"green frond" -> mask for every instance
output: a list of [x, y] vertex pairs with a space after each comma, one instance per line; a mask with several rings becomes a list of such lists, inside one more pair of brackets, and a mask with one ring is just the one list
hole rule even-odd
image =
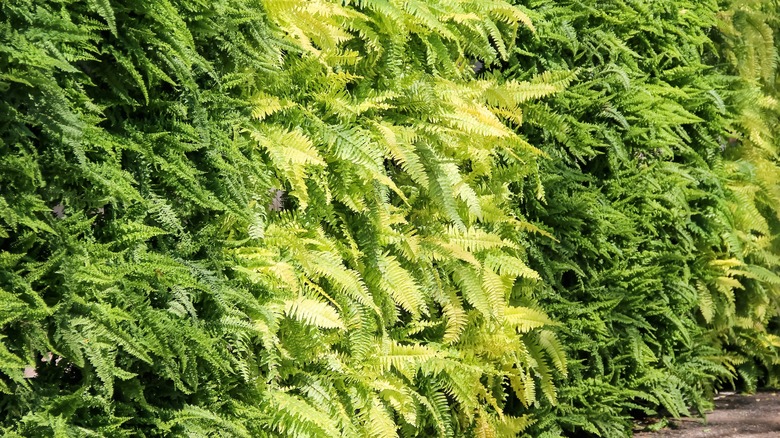
[[289, 300], [284, 303], [284, 312], [289, 316], [298, 320], [314, 326], [327, 329], [332, 328], [344, 329], [345, 327], [343, 322], [334, 308], [324, 303], [306, 298], [299, 298], [295, 300]]
[[504, 254], [500, 254], [496, 255], [492, 254], [488, 254], [485, 259], [485, 265], [495, 272], [496, 272], [503, 276], [520, 277], [538, 280], [542, 280], [538, 273], [527, 266], [523, 261], [518, 258]]
[[448, 291], [445, 296], [442, 306], [442, 313], [445, 319], [445, 330], [441, 341], [446, 344], [457, 342], [463, 332], [468, 320], [466, 311], [463, 307], [462, 301], [458, 295], [452, 291]]
[[386, 348], [386, 352], [379, 356], [380, 369], [384, 371], [393, 368], [404, 374], [407, 374], [420, 365], [422, 361], [435, 357], [437, 352], [421, 345], [402, 345], [391, 341]]
[[397, 429], [398, 427], [395, 423], [393, 418], [384, 405], [379, 399], [374, 398], [369, 411], [367, 420], [368, 424], [368, 432], [369, 436], [379, 438], [393, 438], [398, 437]]
[[[467, 302], [482, 314], [486, 318], [491, 318], [494, 314], [494, 309], [491, 304], [491, 301], [496, 302], [489, 297], [487, 292], [483, 287], [479, 272], [468, 266], [459, 266], [454, 271], [452, 275], [455, 282], [459, 287], [461, 293]], [[504, 285], [500, 283], [499, 287]]]
[[168, 428], [175, 425], [181, 428], [183, 432], [190, 436], [208, 437], [213, 430], [217, 429], [227, 431], [232, 435], [238, 437], [250, 437], [251, 435], [247, 429], [241, 424], [227, 420], [208, 410], [197, 406], [186, 406], [177, 412], [174, 419], [169, 422]]
[[398, 305], [416, 318], [421, 314], [427, 314], [427, 308], [423, 294], [413, 277], [400, 264], [396, 258], [387, 254], [381, 256], [379, 268], [382, 272], [381, 282], [384, 288]]
[[339, 257], [332, 253], [320, 251], [307, 254], [303, 260], [304, 268], [310, 271], [318, 276], [326, 278], [337, 291], [348, 296], [357, 302], [367, 307], [378, 311], [371, 295], [357, 272], [353, 270], [346, 268]]
[[521, 333], [525, 333], [537, 328], [554, 324], [544, 312], [526, 307], [507, 306], [504, 311], [504, 321], [511, 326], [515, 328]]
[[489, 233], [477, 228], [472, 227], [462, 231], [453, 227], [449, 227], [448, 233], [450, 242], [454, 243], [466, 251], [473, 253], [483, 251], [487, 249], [503, 247], [513, 247], [514, 245], [510, 242], [506, 241], [499, 236]]
[[312, 406], [296, 396], [280, 391], [272, 391], [268, 396], [265, 408], [270, 418], [270, 423], [274, 431], [289, 436], [330, 437], [339, 435], [339, 429], [326, 413]]
[[566, 359], [563, 347], [555, 334], [548, 330], [541, 330], [539, 333], [539, 343], [550, 358], [553, 364], [559, 372], [565, 376], [567, 375], [567, 370]]

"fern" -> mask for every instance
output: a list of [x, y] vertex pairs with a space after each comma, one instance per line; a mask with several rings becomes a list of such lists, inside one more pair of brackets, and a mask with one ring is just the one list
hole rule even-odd
[[0, 428], [5, 436], [108, 435], [265, 436], [535, 436], [589, 433], [615, 437], [628, 432], [630, 413], [682, 415], [705, 406], [714, 386], [739, 377], [749, 386], [776, 373], [777, 338], [767, 328], [776, 316], [778, 206], [775, 79], [777, 10], [770, 4], [675, 1], [672, 5], [636, 2], [440, 0], [142, 2], [13, 0], [0, 6], [0, 207], [0, 391], [5, 392]]
[[[735, 24], [748, 16], [768, 20], [767, 7], [722, 4], [681, 2], [662, 6], [619, 1], [596, 4], [575, 1], [527, 3], [539, 17], [535, 24], [539, 41], [519, 41], [511, 62], [501, 72], [508, 80], [523, 81], [555, 72], [577, 71], [565, 92], [519, 105], [524, 114], [519, 131], [554, 160], [543, 161], [540, 176], [546, 192], [545, 202], [537, 202], [535, 190], [527, 186], [515, 191], [521, 200], [517, 213], [551, 232], [558, 242], [529, 239], [530, 268], [539, 273], [543, 292], [527, 287], [540, 297], [540, 306], [564, 324], [559, 334], [570, 359], [567, 380], [561, 372], [558, 405], [545, 411], [556, 418], [534, 426], [536, 434], [563, 432], [621, 436], [629, 433], [628, 413], [638, 409], [684, 416], [690, 406], [701, 410], [715, 387], [735, 375], [721, 364], [740, 341], [728, 347], [730, 329], [747, 336], [737, 314], [752, 313], [751, 318], [766, 318], [765, 295], [752, 291], [753, 274], [738, 275], [735, 268], [747, 253], [758, 254], [746, 235], [763, 236], [771, 234], [765, 215], [774, 208], [755, 209], [752, 189], [740, 185], [727, 172], [738, 155], [727, 146], [738, 142], [735, 130], [753, 130], [745, 136], [760, 150], [766, 150], [768, 134], [757, 114], [740, 103], [757, 90], [739, 78], [739, 72], [714, 61], [724, 50], [737, 66], [735, 46], [746, 43], [743, 64], [757, 78], [759, 51], [766, 50], [767, 32], [746, 31], [754, 41], [741, 40]], [[657, 22], [648, 19], [668, 7], [687, 12]], [[737, 264], [727, 267], [716, 262], [734, 258]], [[718, 25], [726, 34], [709, 33]]]

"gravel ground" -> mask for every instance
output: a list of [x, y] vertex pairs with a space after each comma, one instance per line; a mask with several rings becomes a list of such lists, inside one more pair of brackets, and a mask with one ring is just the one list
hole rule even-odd
[[657, 432], [641, 432], [634, 435], [639, 438], [780, 438], [780, 391], [759, 392], [754, 395], [738, 395], [732, 394], [724, 395], [715, 402], [715, 410], [707, 415], [706, 423], [699, 419], [683, 419], [671, 421], [669, 427]]

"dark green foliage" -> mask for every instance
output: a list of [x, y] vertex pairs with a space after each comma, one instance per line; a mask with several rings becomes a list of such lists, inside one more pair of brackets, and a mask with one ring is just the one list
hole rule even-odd
[[[245, 381], [240, 372], [246, 353], [234, 347], [235, 332], [226, 320], [259, 316], [262, 312], [251, 290], [227, 276], [223, 255], [227, 220], [250, 220], [244, 206], [253, 193], [268, 191], [269, 174], [247, 142], [236, 137], [235, 129], [248, 115], [248, 107], [235, 103], [223, 76], [237, 64], [260, 69], [278, 59], [281, 44], [268, 44], [258, 9], [243, 2], [202, 3], [138, 2], [123, 6], [102, 2], [39, 2], [11, 1], [0, 6], [1, 121], [0, 166], [0, 283], [3, 344], [2, 409], [3, 427], [28, 436], [81, 435], [88, 431], [119, 437], [133, 430], [177, 431], [177, 412], [201, 406], [230, 417], [241, 401], [256, 402], [260, 388]], [[191, 15], [189, 9], [213, 9], [220, 13]], [[212, 30], [231, 26], [236, 32], [217, 35]], [[34, 379], [24, 379], [24, 369], [38, 373]], [[243, 53], [230, 50], [230, 46], [242, 46]]]
[[[752, 62], [763, 67], [774, 62], [775, 51], [760, 52], [768, 42], [759, 38], [748, 43], [728, 39], [716, 30], [724, 15], [716, 2], [540, 1], [524, 3], [535, 15], [537, 38], [521, 40], [503, 75], [520, 79], [547, 71], [575, 70], [578, 77], [563, 94], [524, 106], [526, 117], [521, 131], [551, 157], [540, 172], [547, 196], [539, 201], [527, 190], [517, 210], [553, 235], [557, 240], [529, 239], [529, 258], [547, 286], [536, 293], [544, 308], [566, 325], [561, 334], [569, 355], [570, 380], [561, 380], [560, 405], [551, 407], [535, 432], [621, 436], [630, 433], [632, 416], [661, 414], [692, 415], [707, 407], [716, 382], [727, 383], [738, 377], [747, 388], [754, 388], [756, 365], [770, 371], [778, 361], [777, 338], [764, 327], [777, 313], [777, 253], [770, 248], [777, 207], [769, 207], [775, 194], [778, 171], [771, 130], [764, 126], [746, 126], [747, 96], [755, 96], [756, 86], [722, 59], [724, 39], [734, 46], [762, 47]], [[763, 146], [771, 160], [757, 163], [751, 149]], [[733, 182], [745, 178], [746, 171], [753, 175], [744, 186]], [[736, 15], [759, 13], [740, 7]], [[745, 140], [756, 137], [764, 140], [764, 145]], [[773, 37], [765, 24], [763, 38]], [[758, 124], [768, 116], [751, 117]]]

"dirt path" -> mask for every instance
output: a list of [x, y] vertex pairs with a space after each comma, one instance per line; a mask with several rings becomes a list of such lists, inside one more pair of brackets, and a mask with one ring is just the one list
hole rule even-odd
[[770, 391], [748, 396], [730, 394], [716, 400], [716, 408], [712, 413], [708, 414], [706, 424], [699, 419], [683, 419], [672, 421], [669, 427], [657, 432], [642, 432], [634, 435], [639, 438], [780, 438], [780, 391]]

